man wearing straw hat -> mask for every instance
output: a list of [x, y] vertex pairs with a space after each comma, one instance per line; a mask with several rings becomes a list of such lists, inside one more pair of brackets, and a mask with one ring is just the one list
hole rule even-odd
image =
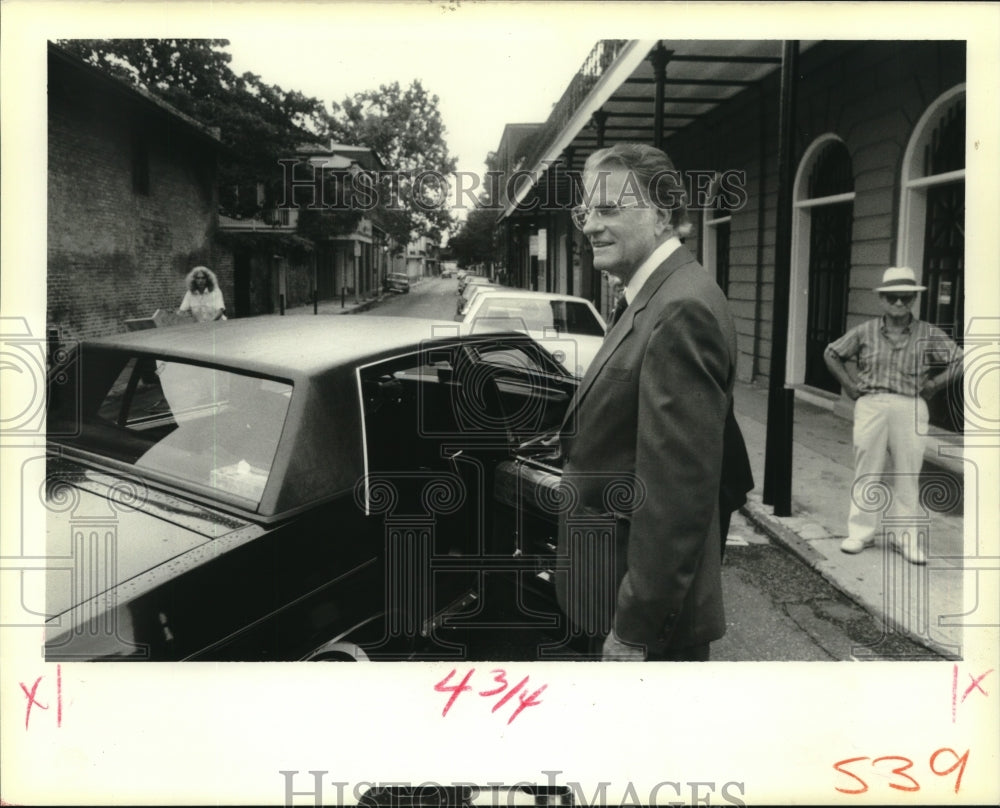
[[[942, 330], [913, 316], [910, 310], [917, 293], [927, 288], [918, 284], [910, 267], [889, 267], [877, 291], [882, 315], [854, 328], [825, 348], [825, 364], [855, 404], [853, 438], [855, 461], [855, 484], [864, 477], [875, 477], [884, 471], [887, 453], [892, 456], [896, 514], [918, 514], [918, 485], [926, 439], [928, 419], [927, 400], [944, 388], [961, 373], [961, 350]], [[847, 537], [841, 544], [842, 552], [855, 554], [874, 544], [878, 513], [859, 508], [856, 495], [852, 495]], [[890, 546], [912, 564], [926, 564], [926, 548], [920, 546], [916, 530], [900, 531]], [[857, 372], [849, 370], [844, 360], [856, 360]]]

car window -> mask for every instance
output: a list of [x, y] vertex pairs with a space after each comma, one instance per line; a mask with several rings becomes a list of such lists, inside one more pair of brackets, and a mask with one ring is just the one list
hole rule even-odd
[[[66, 442], [90, 452], [180, 481], [259, 504], [271, 470], [293, 390], [291, 383], [149, 356], [132, 356], [117, 352], [96, 352], [84, 358], [83, 366], [89, 368], [83, 383], [80, 425], [76, 436]], [[59, 401], [50, 406], [49, 419], [55, 426], [64, 415]]]
[[566, 333], [581, 335], [596, 336], [603, 337], [605, 332], [603, 327], [591, 307], [585, 303], [577, 301], [563, 301], [552, 301], [552, 307], [556, 326]]
[[581, 302], [558, 300], [534, 300], [522, 298], [492, 296], [479, 306], [473, 325], [473, 333], [491, 330], [552, 331], [558, 334], [573, 334], [595, 336], [603, 336], [605, 331], [589, 306]]
[[538, 372], [544, 372], [548, 369], [542, 365], [537, 354], [533, 355], [518, 347], [501, 344], [495, 345], [484, 345], [476, 349], [477, 356], [480, 360], [494, 366], [528, 370]]
[[559, 426], [577, 382], [550, 355], [530, 340], [502, 338], [431, 348], [418, 353], [367, 366], [360, 373], [365, 412], [366, 451], [370, 471], [402, 468], [433, 468], [442, 464], [442, 441], [457, 441], [459, 446], [483, 440], [492, 445], [517, 445], [527, 436], [538, 434]]
[[[492, 296], [482, 303], [476, 315], [476, 320], [489, 321], [490, 329], [505, 327], [511, 330], [522, 331], [526, 330], [541, 331], [548, 329], [565, 330], [565, 323], [557, 318], [551, 301]], [[508, 326], [501, 326], [503, 320], [509, 320]]]

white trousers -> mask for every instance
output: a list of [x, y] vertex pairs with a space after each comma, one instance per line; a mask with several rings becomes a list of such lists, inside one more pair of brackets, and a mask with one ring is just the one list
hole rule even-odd
[[[853, 435], [855, 467], [855, 484], [852, 491], [848, 530], [848, 538], [867, 543], [873, 540], [880, 514], [889, 513], [895, 518], [916, 518], [919, 514], [919, 478], [927, 437], [928, 411], [925, 399], [885, 393], [862, 395], [855, 403]], [[892, 473], [889, 477], [890, 497], [885, 502], [885, 490], [875, 480], [886, 468], [887, 452], [892, 458]]]

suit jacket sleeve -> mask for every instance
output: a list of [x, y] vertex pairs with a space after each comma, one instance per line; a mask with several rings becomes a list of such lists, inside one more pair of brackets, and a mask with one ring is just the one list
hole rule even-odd
[[667, 646], [706, 548], [718, 553], [718, 536], [711, 536], [718, 502], [723, 446], [723, 429], [728, 408], [730, 361], [726, 340], [712, 310], [700, 300], [689, 298], [672, 301], [660, 312], [645, 351], [640, 373], [637, 418], [636, 473], [645, 488], [645, 498], [630, 515], [627, 572], [618, 590], [615, 620], [615, 632], [625, 641], [657, 647]]

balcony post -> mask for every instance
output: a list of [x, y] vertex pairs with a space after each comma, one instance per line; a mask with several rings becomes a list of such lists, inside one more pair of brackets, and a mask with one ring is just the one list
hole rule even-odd
[[650, 55], [655, 79], [654, 112], [654, 133], [653, 144], [658, 149], [663, 149], [663, 129], [664, 115], [663, 110], [666, 75], [666, 70], [672, 51], [667, 51], [660, 41]]
[[597, 149], [601, 149], [604, 148], [605, 133], [605, 125], [608, 113], [601, 108], [593, 113], [593, 119], [596, 125]]

